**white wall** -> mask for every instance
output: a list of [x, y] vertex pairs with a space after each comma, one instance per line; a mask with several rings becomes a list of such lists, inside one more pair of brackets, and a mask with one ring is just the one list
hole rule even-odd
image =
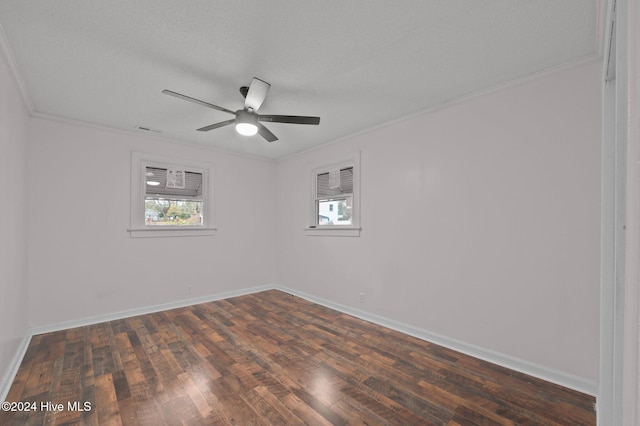
[[[596, 383], [598, 379], [599, 247], [601, 98], [600, 63], [593, 62], [494, 91], [454, 105], [352, 137], [332, 145], [281, 160], [278, 165], [278, 284], [419, 328]], [[318, 163], [334, 161], [355, 150], [361, 150], [362, 237], [310, 237], [303, 234], [308, 212], [308, 168]], [[366, 303], [359, 304], [359, 292], [366, 293]]]
[[[71, 123], [33, 118], [30, 122], [28, 197], [29, 209], [29, 302], [31, 307], [30, 324], [35, 327], [76, 320], [258, 286], [275, 284], [275, 227], [273, 222], [276, 206], [274, 198], [275, 164], [271, 161], [257, 160], [120, 132]], [[184, 159], [211, 162], [214, 166], [214, 182], [217, 235], [210, 237], [154, 238], [130, 238], [127, 229], [130, 225], [130, 151], [136, 151]], [[187, 294], [186, 285], [192, 285], [192, 294]]]
[[27, 254], [26, 231], [27, 200], [26, 196], [27, 132], [27, 124], [28, 116], [16, 85], [11, 77], [5, 57], [0, 50], [0, 199], [3, 207], [0, 222], [0, 391], [1, 394], [12, 361], [28, 329], [27, 312]]

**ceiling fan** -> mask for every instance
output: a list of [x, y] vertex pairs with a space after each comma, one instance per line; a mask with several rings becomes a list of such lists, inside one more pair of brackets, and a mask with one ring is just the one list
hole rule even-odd
[[260, 122], [273, 122], [295, 124], [318, 125], [321, 117], [305, 116], [281, 115], [258, 114], [257, 112], [264, 100], [271, 85], [264, 81], [254, 77], [250, 85], [241, 87], [240, 91], [245, 99], [244, 108], [234, 112], [228, 109], [194, 98], [169, 90], [163, 90], [162, 93], [181, 99], [234, 115], [235, 117], [231, 119], [213, 124], [197, 129], [199, 131], [208, 131], [235, 123], [236, 130], [239, 134], [250, 136], [258, 133], [270, 143], [279, 139]]

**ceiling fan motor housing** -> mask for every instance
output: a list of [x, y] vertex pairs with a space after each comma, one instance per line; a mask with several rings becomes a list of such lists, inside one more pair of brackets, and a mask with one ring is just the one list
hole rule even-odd
[[258, 115], [254, 113], [247, 110], [237, 110], [236, 113], [236, 122], [247, 123], [252, 124], [256, 126], [258, 125]]

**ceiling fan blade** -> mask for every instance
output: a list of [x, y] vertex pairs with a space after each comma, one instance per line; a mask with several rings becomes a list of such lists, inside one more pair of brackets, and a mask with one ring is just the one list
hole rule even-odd
[[271, 85], [264, 81], [254, 77], [249, 87], [245, 100], [245, 110], [250, 108], [254, 111], [257, 111], [262, 104], [268, 92]]
[[219, 106], [191, 97], [175, 92], [166, 89], [161, 92], [163, 93], [181, 99], [191, 102], [195, 103], [217, 110], [225, 112], [231, 114], [235, 114], [235, 112]]
[[259, 123], [258, 124], [258, 133], [269, 142], [273, 142], [279, 139], [268, 129], [263, 125]]
[[306, 116], [277, 115], [259, 115], [258, 118], [259, 121], [284, 123], [297, 124], [318, 125], [320, 122], [320, 117]]
[[235, 118], [233, 119], [232, 119], [217, 123], [210, 125], [197, 129], [199, 131], [208, 131], [225, 126], [231, 124], [235, 122]]

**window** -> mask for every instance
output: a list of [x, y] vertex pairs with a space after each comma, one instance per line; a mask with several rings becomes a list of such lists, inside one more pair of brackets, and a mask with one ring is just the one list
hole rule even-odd
[[203, 173], [176, 169], [146, 166], [145, 171], [145, 226], [204, 226], [203, 212], [204, 206], [202, 190], [203, 184]]
[[212, 235], [215, 230], [213, 226], [213, 207], [210, 181], [212, 168], [209, 164], [185, 161], [133, 152], [132, 157], [131, 220], [131, 237], [185, 236], [204, 235]]
[[359, 155], [355, 155], [351, 158], [336, 164], [314, 168], [311, 173], [312, 187], [312, 205], [310, 209], [310, 225], [305, 231], [309, 235], [352, 236], [359, 236]]
[[316, 177], [316, 198], [315, 205], [317, 213], [316, 225], [352, 225], [353, 193], [353, 166], [348, 166], [343, 168], [317, 174]]

